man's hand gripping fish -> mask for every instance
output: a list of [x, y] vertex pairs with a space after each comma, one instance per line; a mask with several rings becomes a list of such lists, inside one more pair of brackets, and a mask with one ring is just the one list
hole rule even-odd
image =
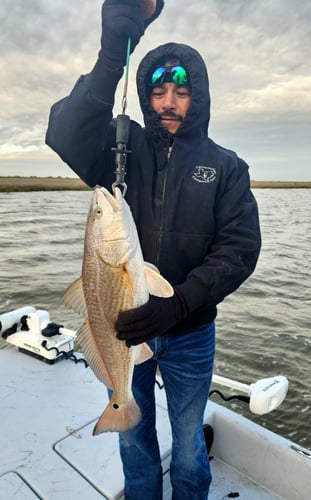
[[86, 225], [82, 274], [68, 289], [63, 298], [64, 304], [85, 317], [85, 321], [78, 333], [78, 341], [89, 364], [100, 381], [113, 391], [111, 400], [92, 431], [94, 435], [107, 431], [123, 432], [135, 426], [141, 418], [141, 412], [133, 396], [131, 387], [134, 365], [141, 363], [152, 357], [152, 352], [146, 344], [142, 344], [128, 348], [124, 341], [117, 340], [115, 326], [119, 312], [140, 306], [148, 301], [149, 294], [165, 297], [173, 295], [173, 288], [157, 271], [154, 267], [144, 263], [136, 228], [130, 209], [117, 187], [113, 195], [104, 188], [96, 188], [93, 194]]

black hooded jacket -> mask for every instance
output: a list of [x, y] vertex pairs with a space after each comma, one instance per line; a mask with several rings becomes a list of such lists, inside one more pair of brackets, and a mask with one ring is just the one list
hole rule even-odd
[[[198, 52], [188, 46], [169, 42], [148, 53], [141, 62], [137, 72], [137, 88], [145, 123], [145, 129], [135, 122], [131, 121], [129, 148], [132, 152], [128, 159], [126, 182], [128, 186], [126, 198], [130, 206], [136, 223], [145, 260], [156, 265], [163, 276], [179, 289], [185, 300], [191, 314], [179, 329], [186, 330], [211, 322], [216, 316], [216, 305], [241, 285], [255, 268], [261, 245], [257, 206], [251, 191], [247, 164], [232, 151], [223, 148], [213, 142], [208, 136], [210, 109], [209, 83], [205, 64]], [[123, 72], [107, 69], [99, 58], [92, 72], [88, 75], [80, 77], [70, 96], [52, 106], [46, 141], [80, 177], [91, 186], [98, 184], [110, 188], [115, 179], [115, 157], [111, 148], [115, 147], [115, 122], [112, 118], [115, 88]], [[177, 57], [190, 74], [192, 97], [191, 107], [173, 139], [172, 153], [168, 158], [168, 150], [173, 137], [163, 128], [157, 115], [150, 105], [146, 78], [152, 68], [166, 57]]]

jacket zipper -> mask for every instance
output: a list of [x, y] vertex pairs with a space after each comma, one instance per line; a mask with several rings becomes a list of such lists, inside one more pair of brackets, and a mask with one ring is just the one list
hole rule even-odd
[[162, 212], [160, 229], [159, 233], [158, 246], [158, 250], [156, 262], [157, 262], [157, 266], [159, 269], [160, 257], [161, 249], [163, 237], [164, 214], [165, 208], [166, 188], [169, 163], [173, 148], [173, 144], [168, 148], [167, 159], [167, 163], [162, 193]]

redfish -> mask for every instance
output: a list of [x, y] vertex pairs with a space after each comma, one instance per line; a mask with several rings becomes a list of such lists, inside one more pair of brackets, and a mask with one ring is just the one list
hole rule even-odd
[[118, 340], [116, 336], [115, 323], [120, 312], [142, 305], [148, 301], [149, 293], [159, 296], [168, 297], [174, 293], [172, 287], [153, 266], [144, 263], [143, 257], [135, 224], [129, 207], [118, 188], [114, 189], [114, 196], [106, 188], [96, 188], [93, 193], [88, 215], [85, 233], [82, 276], [69, 287], [63, 298], [64, 304], [83, 316], [85, 320], [78, 333], [77, 339], [88, 362], [98, 379], [113, 391], [109, 404], [96, 424], [93, 432], [94, 436], [106, 431], [124, 432], [135, 426], [141, 418], [141, 412], [132, 394], [132, 378], [134, 366], [149, 359], [153, 354], [146, 343], [128, 348], [124, 341]]

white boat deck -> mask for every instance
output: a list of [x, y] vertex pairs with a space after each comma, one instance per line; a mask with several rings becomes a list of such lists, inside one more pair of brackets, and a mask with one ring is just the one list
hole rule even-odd
[[[53, 365], [49, 365], [19, 352], [15, 349], [0, 350], [0, 500], [24, 500], [39, 498], [46, 500], [77, 500], [120, 499], [123, 494], [123, 477], [121, 463], [118, 452], [118, 439], [116, 433], [107, 433], [93, 438], [92, 431], [94, 424], [107, 404], [106, 388], [96, 380], [91, 370], [82, 364], [75, 365], [72, 361], [60, 361]], [[309, 500], [311, 489], [311, 459], [290, 449], [290, 442], [276, 436], [276, 445], [272, 438], [274, 434], [209, 401], [207, 409], [207, 420], [214, 426], [215, 438], [211, 454], [214, 458], [211, 462], [213, 481], [209, 499], [218, 500], [229, 498], [238, 498], [242, 500], [269, 500], [281, 498], [288, 500]], [[171, 497], [169, 478], [170, 444], [170, 430], [168, 422], [164, 392], [157, 389], [157, 416], [159, 439], [163, 463], [165, 500]], [[293, 483], [292, 478], [298, 474], [298, 479]]]

